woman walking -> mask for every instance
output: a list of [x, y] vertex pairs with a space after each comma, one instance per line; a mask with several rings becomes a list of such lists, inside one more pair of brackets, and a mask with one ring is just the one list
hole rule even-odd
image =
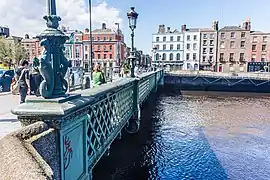
[[24, 103], [26, 98], [27, 94], [30, 94], [30, 82], [29, 71], [28, 67], [29, 63], [27, 60], [22, 60], [19, 67], [16, 71], [15, 78], [17, 82], [18, 80], [19, 86], [20, 100], [20, 104]]
[[93, 86], [96, 87], [100, 85], [105, 83], [105, 78], [103, 72], [101, 70], [101, 65], [99, 64], [97, 64], [94, 69], [93, 78]]

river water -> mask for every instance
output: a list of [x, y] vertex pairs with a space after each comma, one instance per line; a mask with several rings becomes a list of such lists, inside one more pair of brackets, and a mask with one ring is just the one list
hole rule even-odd
[[270, 180], [270, 98], [265, 96], [259, 97], [242, 96], [238, 97], [227, 96], [191, 95], [171, 94], [163, 92], [156, 97], [152, 96], [142, 110], [142, 122], [140, 131], [136, 135], [131, 135], [124, 133], [122, 140], [116, 140], [112, 146], [111, 155], [102, 159], [97, 165], [93, 172], [94, 174], [94, 179], [115, 180], [143, 180], [166, 179], [170, 180], [187, 179], [233, 179], [240, 180], [244, 179], [251, 180]]

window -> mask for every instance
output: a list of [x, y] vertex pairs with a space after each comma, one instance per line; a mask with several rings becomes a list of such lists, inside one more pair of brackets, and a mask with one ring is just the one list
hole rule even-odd
[[245, 32], [241, 32], [241, 38], [245, 38]]
[[203, 62], [207, 61], [206, 60], [206, 56], [203, 56]]
[[159, 37], [156, 37], [156, 42], [159, 42]]
[[173, 36], [170, 36], [170, 41], [173, 41]]
[[225, 39], [225, 33], [221, 33], [221, 39]]
[[112, 45], [110, 45], [110, 50], [112, 50]]
[[88, 54], [85, 54], [85, 60], [89, 59], [88, 58]]
[[231, 62], [234, 58], [234, 53], [230, 53], [230, 60]]
[[98, 59], [101, 59], [101, 55], [99, 53], [98, 55]]
[[263, 36], [263, 42], [267, 42], [267, 36]]
[[231, 38], [235, 38], [235, 32], [231, 32]]
[[244, 59], [244, 53], [240, 53], [240, 61], [243, 61]]
[[106, 55], [106, 54], [103, 55], [104, 57], [105, 60], [107, 58]]
[[256, 58], [256, 54], [252, 54], [251, 62], [255, 62]]
[[110, 54], [110, 59], [112, 59], [112, 54]]
[[207, 53], [206, 48], [203, 48], [203, 54], [206, 54]]
[[188, 52], [186, 55], [186, 60], [189, 60], [190, 56], [190, 54]]
[[163, 45], [163, 50], [166, 50], [166, 44]]
[[166, 40], [166, 36], [163, 37], [163, 42], [167, 41]]
[[210, 40], [210, 46], [214, 46], [214, 40]]
[[88, 50], [88, 46], [85, 46], [85, 51], [87, 51]]
[[180, 53], [177, 53], [176, 58], [178, 60], [180, 60]]
[[226, 42], [222, 41], [220, 43], [220, 48], [223, 49], [225, 48], [225, 43]]
[[100, 37], [97, 37], [98, 41], [100, 41]]
[[187, 44], [187, 50], [190, 50], [190, 44]]
[[177, 41], [181, 41], [181, 36], [177, 36]]
[[170, 44], [170, 50], [173, 50], [173, 44]]
[[256, 45], [252, 45], [252, 51], [256, 51]]
[[78, 46], [76, 46], [76, 50], [75, 57], [78, 58], [80, 57], [80, 47]]
[[207, 46], [207, 40], [203, 40], [203, 46]]
[[230, 48], [235, 48], [235, 41], [231, 41], [230, 44]]
[[156, 56], [156, 60], [159, 60], [159, 53], [157, 53]]
[[224, 53], [220, 53], [220, 61], [223, 61], [224, 59]]
[[265, 62], [266, 60], [266, 55], [264, 54], [262, 54], [261, 58], [261, 62]]
[[240, 46], [241, 48], [245, 48], [245, 41], [241, 41], [241, 45]]
[[173, 53], [170, 53], [170, 60], [173, 60]]
[[166, 55], [167, 54], [163, 53], [162, 58], [162, 60], [166, 60]]
[[180, 44], [177, 44], [177, 50], [180, 50]]
[[194, 43], [193, 46], [193, 50], [197, 50], [197, 43]]
[[262, 51], [266, 51], [266, 45], [262, 45]]
[[211, 33], [213, 34], [210, 34], [210, 39], [214, 39], [215, 38], [215, 34]]
[[187, 41], [190, 41], [190, 35], [187, 35]]
[[191, 68], [191, 64], [189, 63], [187, 63], [187, 69], [190, 70]]
[[203, 38], [206, 39], [207, 39], [207, 34], [203, 34]]
[[98, 45], [98, 51], [100, 51], [100, 45]]
[[110, 37], [109, 40], [112, 41], [112, 37]]
[[106, 37], [103, 37], [103, 40], [106, 41]]
[[213, 54], [214, 53], [213, 48], [210, 48], [210, 52], [209, 50], [210, 54]]
[[193, 60], [196, 60], [197, 58], [197, 54], [195, 53], [193, 53]]
[[254, 36], [253, 38], [253, 42], [257, 42], [257, 36]]
[[105, 52], [106, 50], [106, 46], [105, 44], [103, 48], [104, 50]]
[[197, 41], [197, 35], [194, 35], [193, 38], [194, 41]]
[[209, 56], [209, 61], [212, 62], [213, 62], [213, 56]]

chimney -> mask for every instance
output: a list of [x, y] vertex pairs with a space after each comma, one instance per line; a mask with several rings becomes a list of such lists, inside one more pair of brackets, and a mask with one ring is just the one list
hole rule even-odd
[[167, 33], [170, 33], [170, 27], [167, 27]]
[[251, 29], [251, 22], [249, 17], [247, 20], [243, 22], [242, 27], [244, 29], [248, 31], [252, 30]]
[[29, 39], [29, 35], [27, 34], [25, 34], [25, 39]]
[[215, 20], [217, 21], [213, 21], [213, 27], [212, 25], [213, 30], [218, 31], [219, 29], [219, 21]]
[[165, 33], [165, 25], [159, 25], [158, 33]]
[[89, 29], [87, 27], [85, 30], [85, 33], [89, 33]]
[[181, 26], [181, 32], [185, 32], [187, 29], [186, 28], [186, 24], [185, 24]]
[[106, 23], [102, 23], [102, 29], [106, 29]]

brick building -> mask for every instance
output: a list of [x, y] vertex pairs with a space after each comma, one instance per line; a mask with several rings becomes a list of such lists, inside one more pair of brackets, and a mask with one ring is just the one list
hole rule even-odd
[[33, 58], [38, 57], [40, 56], [42, 52], [42, 48], [39, 43], [39, 39], [35, 38], [29, 38], [29, 35], [27, 34], [24, 36], [26, 37], [21, 40], [22, 47], [23, 46], [27, 52], [28, 56], [28, 60], [33, 60]]
[[250, 20], [248, 20], [243, 23], [242, 27], [240, 26], [226, 26], [223, 28], [219, 30], [218, 38], [218, 71], [221, 72], [243, 72], [247, 71], [247, 65], [248, 55], [247, 50], [250, 45], [250, 35], [251, 25]]

